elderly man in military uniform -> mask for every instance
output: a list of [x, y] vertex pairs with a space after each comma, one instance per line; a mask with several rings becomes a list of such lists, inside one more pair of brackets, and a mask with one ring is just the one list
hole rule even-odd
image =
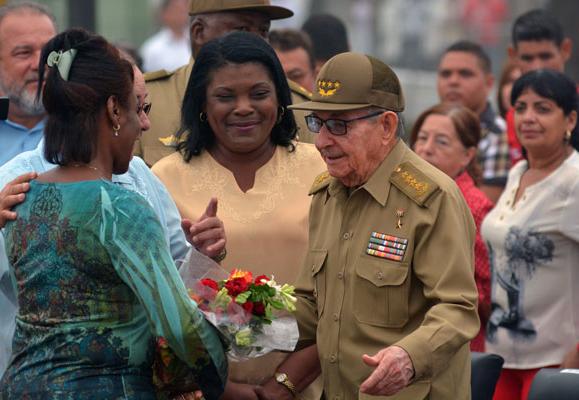
[[[271, 20], [283, 19], [293, 16], [293, 12], [283, 7], [272, 6], [268, 0], [190, 0], [189, 13], [192, 17], [190, 27], [190, 36], [193, 58], [205, 43], [232, 31], [242, 30], [251, 32], [267, 39]], [[180, 127], [181, 105], [194, 61], [192, 58], [188, 64], [172, 72], [162, 70], [146, 74], [145, 77], [153, 106], [150, 113], [151, 127], [149, 132], [136, 142], [134, 154], [141, 156], [150, 167], [162, 157], [172, 154], [175, 150], [175, 134]], [[293, 81], [288, 80], [294, 103], [309, 100], [311, 93]], [[299, 141], [313, 142], [313, 136], [305, 126], [303, 114], [296, 113]]]
[[[373, 57], [354, 53], [344, 53], [329, 59], [318, 75], [312, 101], [291, 106], [309, 112], [306, 118], [309, 129], [318, 134], [315, 143], [329, 170], [317, 178], [311, 189], [312, 200], [309, 225], [309, 251], [297, 285], [298, 303], [297, 313], [301, 344], [317, 342], [326, 399], [368, 399], [372, 398], [405, 399], [470, 399], [470, 355], [468, 343], [478, 332], [477, 297], [473, 267], [473, 244], [475, 229], [471, 214], [454, 182], [412, 152], [399, 138], [401, 127], [399, 114], [404, 108], [404, 98], [398, 78], [389, 67]], [[285, 378], [291, 381], [293, 371], [285, 370]]]

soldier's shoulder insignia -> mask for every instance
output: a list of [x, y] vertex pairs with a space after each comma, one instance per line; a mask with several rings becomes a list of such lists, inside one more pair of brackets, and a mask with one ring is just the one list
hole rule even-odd
[[171, 136], [163, 137], [162, 137], [158, 139], [164, 146], [171, 147], [176, 147], [177, 145], [177, 138], [173, 135], [169, 135]]
[[295, 94], [303, 98], [303, 99], [308, 101], [311, 100], [312, 94], [312, 93], [297, 83], [293, 81], [288, 79], [288, 83], [291, 91]]
[[152, 82], [154, 81], [166, 79], [172, 76], [174, 72], [172, 71], [170, 72], [163, 69], [159, 70], [145, 73], [144, 76], [146, 82]]
[[325, 171], [317, 176], [314, 180], [309, 192], [310, 195], [314, 194], [324, 188], [328, 186], [331, 181], [331, 177], [327, 171]]
[[427, 201], [433, 194], [439, 190], [439, 185], [422, 172], [414, 165], [410, 162], [405, 162], [396, 167], [390, 178], [390, 182], [420, 206], [424, 206]]

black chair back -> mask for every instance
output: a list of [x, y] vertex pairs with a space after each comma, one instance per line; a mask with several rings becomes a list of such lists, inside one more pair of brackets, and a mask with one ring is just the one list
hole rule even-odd
[[534, 377], [529, 393], [528, 400], [575, 400], [579, 399], [579, 370], [565, 370], [549, 368], [545, 368], [540, 370]]
[[498, 380], [504, 360], [501, 356], [494, 354], [487, 353], [471, 352], [471, 394], [472, 400], [491, 400], [494, 394], [495, 386]]

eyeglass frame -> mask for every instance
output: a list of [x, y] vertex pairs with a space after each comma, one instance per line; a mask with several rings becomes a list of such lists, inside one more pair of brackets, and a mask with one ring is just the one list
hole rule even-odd
[[[328, 131], [328, 132], [335, 136], [343, 136], [347, 134], [348, 130], [348, 123], [356, 121], [368, 119], [383, 114], [386, 110], [378, 111], [360, 117], [354, 118], [347, 120], [342, 119], [334, 118], [323, 119], [313, 114], [306, 115], [305, 117], [306, 125], [309, 131], [313, 133], [319, 133], [324, 124]], [[343, 123], [344, 129], [344, 133], [336, 133], [327, 124], [328, 121], [337, 121]], [[314, 118], [320, 121], [320, 127], [318, 131], [312, 130], [309, 123], [308, 124], [308, 119], [311, 119]]]
[[137, 114], [139, 114], [142, 112], [143, 112], [148, 116], [152, 107], [152, 103], [148, 102], [143, 102], [137, 106]]

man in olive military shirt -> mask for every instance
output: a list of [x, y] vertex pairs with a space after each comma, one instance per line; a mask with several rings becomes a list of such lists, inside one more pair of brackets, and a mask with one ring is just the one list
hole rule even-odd
[[[294, 12], [283, 7], [270, 5], [270, 0], [190, 0], [189, 13], [192, 17], [190, 28], [190, 35], [193, 57], [197, 54], [203, 45], [209, 41], [232, 31], [245, 30], [259, 35], [267, 40], [271, 20], [290, 18]], [[134, 154], [144, 159], [150, 167], [160, 159], [174, 152], [176, 143], [174, 135], [180, 127], [181, 109], [182, 102], [194, 62], [192, 58], [188, 64], [172, 72], [162, 70], [146, 74], [147, 88], [150, 94], [152, 106], [150, 113], [151, 128], [147, 134], [142, 136], [135, 144]], [[295, 82], [288, 80], [294, 103], [310, 100], [310, 93]], [[304, 114], [299, 112], [295, 114], [300, 141], [313, 142], [313, 135], [305, 128]]]
[[[404, 99], [398, 78], [389, 67], [373, 57], [354, 53], [343, 53], [329, 60], [318, 75], [312, 101], [291, 106], [311, 113], [306, 117], [310, 131], [318, 133], [315, 143], [327, 165], [328, 171], [317, 178], [310, 192], [313, 197], [310, 213], [309, 250], [297, 287], [298, 301], [297, 315], [301, 344], [317, 342], [326, 399], [372, 399], [387, 395], [389, 399], [470, 399], [470, 355], [468, 343], [478, 332], [477, 291], [474, 280], [473, 257], [474, 224], [470, 212], [454, 182], [441, 172], [414, 154], [399, 138], [400, 125], [399, 114], [404, 108]], [[291, 382], [291, 371], [284, 371]]]

